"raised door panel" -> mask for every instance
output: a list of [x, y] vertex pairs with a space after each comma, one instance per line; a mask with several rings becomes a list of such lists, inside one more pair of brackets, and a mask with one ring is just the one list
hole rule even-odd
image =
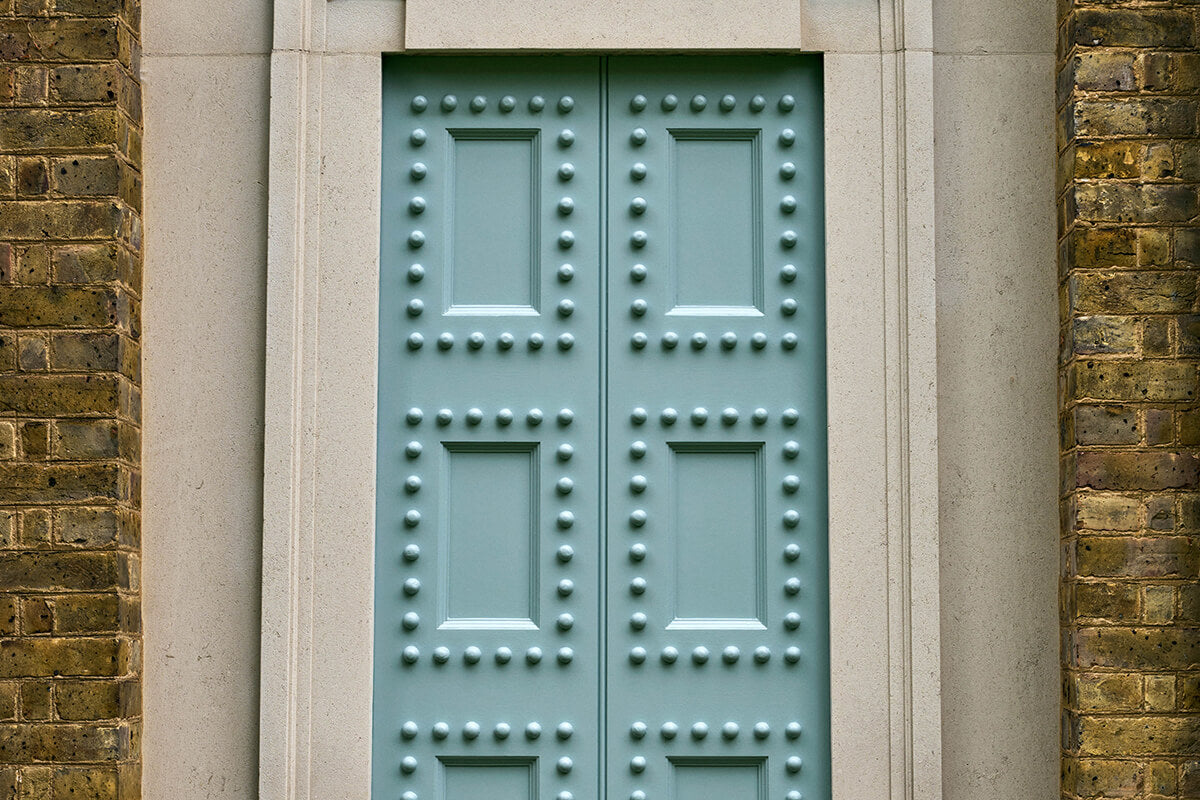
[[827, 797], [829, 781], [824, 393], [824, 325], [820, 63], [792, 57], [680, 57], [614, 57], [609, 61], [608, 340], [608, 762], [609, 797], [689, 797]]

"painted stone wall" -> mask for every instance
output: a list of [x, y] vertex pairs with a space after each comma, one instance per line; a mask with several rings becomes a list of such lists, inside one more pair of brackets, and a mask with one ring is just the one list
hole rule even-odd
[[139, 554], [140, 443], [139, 304], [141, 265], [141, 112], [138, 79], [138, 0], [0, 0], [0, 799], [139, 798], [140, 663]]
[[1200, 97], [1199, 6], [1192, 0], [1150, 3], [1061, 1], [1060, 6], [1059, 116], [1062, 490], [1063, 572], [1061, 601], [1064, 663], [1063, 796], [1200, 798], [1200, 475], [1197, 365], [1200, 361], [1200, 315], [1196, 315], [1200, 251], [1197, 196], [1200, 171], [1197, 113]]

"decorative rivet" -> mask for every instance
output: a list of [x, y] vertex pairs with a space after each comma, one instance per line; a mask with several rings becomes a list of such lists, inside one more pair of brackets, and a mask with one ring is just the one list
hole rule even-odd
[[405, 739], [411, 739], [417, 736], [419, 729], [417, 724], [413, 721], [407, 721], [402, 725], [401, 732], [401, 736]]
[[795, 493], [800, 487], [801, 483], [800, 478], [796, 475], [786, 475], [782, 482], [782, 488], [787, 493]]
[[723, 661], [728, 664], [734, 664], [740, 659], [740, 651], [738, 647], [730, 645], [723, 649], [722, 656]]
[[477, 739], [481, 731], [479, 723], [473, 721], [469, 721], [464, 725], [463, 732], [463, 737], [468, 740], [472, 740]]
[[663, 348], [669, 350], [673, 349], [677, 346], [679, 339], [678, 335], [672, 331], [664, 333], [661, 341]]
[[564, 181], [568, 181], [572, 179], [575, 173], [575, 166], [571, 163], [568, 162], [561, 165], [558, 170], [558, 177]]
[[427, 205], [425, 199], [419, 196], [414, 196], [410, 201], [408, 205], [409, 213], [415, 216], [422, 214], [426, 209]]
[[795, 595], [799, 593], [801, 589], [801, 583], [800, 579], [796, 577], [792, 577], [785, 581], [784, 588], [785, 592], [789, 595]]
[[559, 425], [565, 427], [570, 425], [573, 421], [575, 417], [574, 412], [568, 408], [564, 408], [559, 411], [557, 415], [557, 421]]
[[790, 790], [785, 796], [785, 800], [803, 800], [803, 796], [801, 792], [797, 790]]
[[405, 594], [411, 596], [417, 595], [420, 591], [421, 585], [419, 580], [415, 578], [409, 578], [404, 581], [403, 588]]
[[630, 627], [634, 630], [642, 630], [646, 627], [648, 620], [646, 615], [642, 612], [635, 612], [630, 619]]
[[561, 740], [565, 740], [570, 739], [574, 732], [574, 729], [571, 723], [564, 721], [557, 726], [556, 731], [557, 737]]
[[565, 563], [569, 562], [573, 558], [574, 552], [573, 548], [569, 545], [564, 544], [557, 549], [557, 557], [560, 562]]
[[790, 509], [783, 514], [783, 523], [786, 527], [793, 528], [799, 524], [800, 516], [798, 512], [794, 509]]
[[631, 663], [636, 664], [641, 664], [645, 662], [647, 655], [645, 648], [639, 646], [631, 649], [629, 656]]
[[691, 338], [691, 344], [693, 349], [698, 350], [704, 349], [707, 344], [707, 336], [701, 332], [696, 332]]
[[722, 410], [721, 417], [722, 423], [726, 425], [732, 425], [736, 424], [739, 415], [735, 408], [730, 407]]
[[793, 773], [799, 773], [802, 767], [802, 759], [798, 756], [792, 756], [787, 758], [785, 763], [787, 771]]
[[568, 350], [572, 348], [576, 339], [571, 333], [564, 333], [558, 337], [557, 343], [560, 350]]
[[419, 113], [423, 112], [428, 107], [428, 101], [426, 97], [422, 95], [415, 95], [410, 102], [410, 107], [414, 112]]
[[569, 511], [562, 511], [557, 516], [557, 526], [561, 529], [568, 529], [572, 528], [575, 522], [575, 517], [573, 513]]
[[648, 726], [643, 721], [637, 721], [632, 724], [630, 730], [630, 734], [633, 739], [639, 740], [644, 738], [648, 730]]
[[632, 315], [636, 317], [644, 316], [647, 312], [648, 308], [648, 304], [646, 300], [639, 298], [631, 302], [630, 310]]
[[691, 99], [690, 106], [693, 111], [698, 112], [703, 111], [707, 104], [707, 98], [701, 94], [697, 94]]
[[420, 621], [419, 613], [413, 612], [406, 612], [402, 618], [402, 625], [404, 629], [410, 631], [415, 630], [419, 627]]
[[516, 108], [516, 98], [510, 95], [506, 95], [501, 98], [498, 104], [500, 110], [505, 113], [510, 113]]
[[574, 618], [572, 614], [568, 613], [561, 613], [556, 620], [556, 625], [559, 630], [566, 631], [570, 630], [574, 624]]
[[786, 128], [781, 131], [779, 138], [780, 144], [786, 147], [789, 147], [793, 145], [796, 139], [796, 134], [794, 130], [790, 128]]
[[780, 202], [780, 208], [783, 213], [788, 214], [794, 213], [797, 207], [797, 202], [794, 196], [790, 195], [786, 195]]
[[630, 447], [630, 456], [635, 459], [640, 459], [644, 457], [647, 451], [647, 446], [645, 442], [641, 441], [634, 441]]
[[646, 545], [642, 543], [635, 543], [630, 548], [629, 555], [632, 562], [640, 562], [646, 557], [647, 551]]
[[559, 663], [565, 665], [571, 663], [574, 654], [572, 648], [568, 647], [562, 647], [557, 651], [556, 658]]
[[786, 661], [791, 664], [798, 663], [801, 657], [801, 652], [799, 648], [794, 646], [786, 648], [784, 656]]
[[798, 559], [801, 553], [801, 550], [799, 545], [795, 543], [790, 543], [784, 547], [784, 558], [789, 561], [794, 561]]
[[448, 662], [450, 657], [450, 652], [448, 648], [444, 646], [439, 646], [433, 650], [433, 660], [439, 664], [444, 664]]
[[645, 231], [637, 230], [631, 236], [631, 246], [637, 250], [646, 246], [648, 240], [648, 236]]
[[633, 145], [638, 146], [644, 145], [648, 138], [646, 130], [643, 128], [639, 127], [634, 129], [631, 134], [630, 139]]
[[422, 265], [418, 264], [413, 264], [409, 269], [407, 274], [409, 282], [417, 283], [421, 281], [425, 275], [425, 271]]
[[441, 101], [441, 108], [447, 112], [455, 110], [457, 107], [458, 101], [456, 96], [452, 94], [446, 94]]
[[495, 655], [495, 659], [497, 663], [503, 665], [510, 662], [513, 654], [510, 648], [503, 646], [498, 648]]
[[768, 342], [766, 334], [762, 332], [755, 332], [751, 338], [751, 346], [757, 350], [762, 350]]
[[637, 406], [631, 413], [630, 420], [635, 425], [639, 425], [644, 424], [647, 420], [648, 415], [645, 409]]
[[468, 338], [468, 346], [472, 349], [477, 350], [483, 347], [486, 340], [484, 334], [477, 331], [470, 334]]
[[704, 739], [708, 733], [708, 727], [706, 723], [702, 722], [698, 722], [692, 725], [691, 732], [694, 739]]
[[408, 477], [405, 482], [405, 491], [411, 494], [419, 492], [422, 485], [421, 479], [418, 476], [414, 475]]
[[415, 664], [419, 660], [420, 652], [418, 648], [414, 646], [406, 646], [402, 652], [402, 659], [405, 664]]
[[739, 726], [734, 722], [730, 721], [725, 723], [722, 727], [722, 737], [729, 740], [736, 739], [740, 731]]
[[753, 729], [755, 738], [760, 739], [764, 739], [768, 738], [770, 731], [770, 727], [768, 723], [760, 721], [755, 724]]
[[710, 654], [706, 646], [698, 646], [693, 649], [692, 656], [693, 662], [697, 664], [705, 664], [709, 660]]
[[557, 458], [561, 461], [566, 461], [570, 460], [574, 453], [574, 449], [572, 445], [563, 443], [557, 449]]
[[794, 408], [787, 408], [782, 415], [782, 420], [784, 424], [790, 426], [796, 424], [799, 419], [799, 412]]
[[784, 617], [784, 626], [789, 630], [794, 630], [798, 629], [801, 623], [800, 615], [796, 612], [789, 612]]
[[528, 104], [530, 111], [537, 113], [541, 112], [545, 106], [545, 99], [539, 95], [534, 95], [530, 100]]
[[780, 176], [786, 180], [791, 180], [796, 175], [796, 167], [794, 163], [790, 162], [784, 162], [780, 168]]
[[527, 424], [535, 427], [543, 422], [543, 414], [540, 409], [534, 408], [529, 411], [526, 416]]
[[630, 104], [631, 109], [635, 112], [639, 112], [645, 109], [647, 104], [647, 98], [641, 94], [637, 94], [631, 99]]
[[630, 481], [630, 490], [634, 493], [641, 493], [645, 491], [648, 485], [647, 478], [643, 475], [634, 475]]
[[641, 577], [636, 577], [630, 581], [630, 592], [635, 595], [640, 595], [645, 593], [647, 585], [645, 578]]
[[737, 343], [737, 335], [731, 331], [721, 335], [721, 347], [726, 350], [731, 350], [735, 348]]
[[505, 332], [498, 336], [497, 345], [500, 350], [508, 350], [512, 348], [515, 342], [514, 336], [511, 333]]
[[783, 335], [781, 342], [783, 349], [788, 350], [794, 350], [798, 343], [798, 338], [796, 334], [790, 332]]
[[760, 112], [766, 107], [766, 100], [764, 96], [760, 94], [755, 94], [749, 102], [750, 109], [755, 112]]
[[493, 733], [494, 737], [499, 740], [505, 740], [511, 735], [511, 726], [507, 723], [502, 722], [495, 725]]
[[408, 458], [417, 458], [422, 452], [422, 445], [416, 441], [410, 441], [405, 448], [405, 453]]
[[558, 240], [558, 244], [561, 249], [570, 249], [575, 244], [575, 234], [571, 231], [567, 230], [560, 233]]
[[706, 409], [702, 407], [696, 407], [691, 414], [691, 421], [697, 425], [702, 425], [708, 420], [708, 413]]
[[485, 97], [481, 95], [477, 95], [470, 101], [470, 110], [475, 113], [480, 113], [486, 109], [487, 101]]
[[752, 420], [755, 425], [763, 425], [768, 421], [769, 415], [766, 409], [760, 407], [755, 409], [752, 415]]
[[633, 215], [642, 215], [646, 211], [647, 205], [645, 198], [641, 197], [635, 197], [630, 203], [630, 210]]
[[557, 589], [558, 594], [563, 597], [570, 596], [573, 592], [575, 587], [574, 582], [570, 579], [563, 579], [558, 582]]
[[543, 654], [541, 649], [535, 646], [527, 649], [526, 658], [527, 663], [532, 664], [538, 664], [542, 659]]
[[406, 774], [412, 774], [417, 768], [418, 764], [417, 759], [411, 756], [407, 756], [402, 759], [401, 764], [401, 771]]
[[789, 249], [795, 247], [798, 240], [798, 237], [794, 230], [786, 230], [781, 236], [780, 241], [782, 246]]
[[424, 310], [424, 304], [422, 300], [418, 299], [413, 299], [408, 304], [406, 309], [409, 316], [414, 317], [420, 316]]
[[417, 230], [410, 233], [407, 241], [410, 248], [414, 249], [418, 249], [422, 247], [426, 241], [425, 234], [421, 231]]
[[569, 791], [564, 790], [560, 792], [556, 795], [556, 800], [574, 800], [574, 795]]
[[564, 216], [568, 216], [573, 212], [575, 205], [573, 199], [569, 197], [562, 197], [557, 204], [557, 210], [560, 215]]
[[564, 477], [558, 480], [556, 484], [556, 491], [561, 495], [568, 495], [573, 491], [574, 483], [571, 478]]
[[672, 94], [666, 94], [661, 102], [661, 108], [665, 111], [672, 111], [678, 106], [678, 99], [676, 95]]
[[455, 340], [453, 334], [446, 332], [440, 334], [438, 338], [438, 347], [442, 350], [448, 350], [452, 348]]
[[736, 98], [730, 94], [726, 94], [720, 99], [719, 106], [722, 111], [727, 112], [732, 111], [736, 105]]
[[441, 740], [447, 738], [449, 734], [449, 726], [447, 723], [438, 721], [432, 726], [432, 734], [435, 739]]
[[444, 409], [439, 410], [436, 416], [436, 423], [440, 426], [447, 426], [453, 421], [453, 414], [451, 410], [443, 408]]
[[754, 659], [756, 663], [763, 664], [767, 663], [770, 660], [771, 652], [769, 648], [765, 646], [758, 646], [754, 652]]
[[570, 282], [574, 276], [575, 270], [571, 264], [562, 264], [559, 268], [557, 272], [558, 281], [565, 283]]
[[779, 110], [787, 112], [793, 110], [796, 101], [793, 95], [789, 94], [784, 94], [779, 101]]
[[660, 415], [661, 422], [665, 425], [672, 425], [676, 422], [678, 415], [675, 409], [671, 408], [665, 408]]
[[789, 440], [784, 444], [782, 452], [785, 458], [794, 459], [799, 455], [800, 449], [799, 443], [793, 440]]
[[464, 661], [469, 664], [475, 664], [479, 662], [482, 656], [482, 652], [478, 646], [468, 646], [464, 652]]
[[643, 756], [634, 756], [630, 762], [630, 769], [632, 773], [637, 774], [644, 772], [646, 765], [646, 758]]
[[575, 305], [573, 301], [569, 299], [562, 299], [557, 306], [557, 311], [560, 317], [569, 317], [574, 313]]
[[568, 113], [573, 109], [575, 102], [571, 96], [567, 95], [561, 97], [558, 103], [558, 108], [561, 113]]
[[797, 268], [792, 264], [785, 264], [780, 270], [780, 277], [782, 282], [787, 283], [793, 282], [797, 275]]
[[531, 722], [526, 726], [525, 733], [526, 737], [531, 740], [535, 740], [539, 738], [542, 732], [542, 728], [538, 722]]
[[557, 771], [561, 774], [567, 774], [571, 772], [573, 765], [573, 761], [570, 757], [564, 756], [559, 758], [556, 764]]
[[641, 162], [637, 162], [631, 167], [630, 174], [633, 179], [639, 181], [644, 179], [647, 175], [648, 170], [645, 164]]
[[559, 144], [564, 147], [570, 147], [574, 142], [576, 137], [573, 131], [569, 129], [565, 129], [559, 133], [558, 140]]
[[647, 268], [642, 264], [635, 264], [630, 271], [630, 279], [638, 283], [646, 279], [647, 273]]
[[414, 332], [407, 338], [407, 345], [410, 350], [420, 350], [424, 343], [424, 336], [418, 332]]
[[673, 664], [677, 661], [679, 654], [677, 648], [671, 646], [667, 646], [662, 649], [660, 659], [667, 664]]
[[529, 336], [528, 345], [531, 350], [539, 350], [544, 344], [544, 338], [542, 334], [538, 333], [534, 333]]
[[468, 425], [477, 425], [483, 420], [483, 414], [481, 410], [477, 408], [471, 408], [466, 413], [465, 418]]
[[660, 732], [663, 739], [670, 740], [674, 739], [678, 734], [679, 729], [677, 724], [673, 722], [666, 722], [661, 727]]
[[639, 528], [645, 525], [647, 518], [647, 513], [641, 509], [637, 509], [630, 514], [629, 523], [631, 527]]

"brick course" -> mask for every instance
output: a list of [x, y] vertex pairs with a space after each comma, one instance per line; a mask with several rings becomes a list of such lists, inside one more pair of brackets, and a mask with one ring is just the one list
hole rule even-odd
[[1200, 52], [1200, 6], [1193, 0], [1060, 0], [1058, 100], [1060, 246], [1062, 514], [1063, 797], [1200, 798], [1200, 448], [1200, 245], [1200, 186]]
[[140, 419], [141, 113], [138, 77], [140, 7], [136, 0], [0, 0], [0, 800], [131, 800], [140, 797]]

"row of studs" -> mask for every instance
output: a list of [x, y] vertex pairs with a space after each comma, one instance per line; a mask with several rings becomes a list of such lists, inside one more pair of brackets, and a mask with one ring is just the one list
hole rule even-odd
[[[438, 741], [448, 739], [451, 731], [450, 725], [442, 720], [432, 725], [429, 731], [431, 738]], [[462, 728], [462, 738], [466, 740], [476, 740], [480, 735], [483, 727], [476, 721], [467, 721]], [[403, 723], [401, 730], [401, 737], [406, 740], [411, 740], [420, 736], [420, 727], [418, 723], [410, 720]], [[508, 739], [513, 730], [511, 724], [501, 721], [494, 726], [492, 732], [495, 739], [503, 741]], [[524, 737], [531, 741], [538, 740], [544, 731], [540, 723], [534, 721], [524, 727]], [[566, 741], [574, 734], [574, 726], [569, 722], [564, 721], [557, 725], [555, 732], [558, 739]]]
[[[678, 649], [672, 646], [662, 647], [659, 657], [662, 663], [669, 666], [675, 664], [680, 656]], [[706, 646], [696, 646], [692, 652], [692, 662], [697, 666], [703, 666], [710, 660], [711, 654]], [[739, 648], [731, 645], [724, 648], [722, 652], [722, 661], [730, 667], [739, 661], [741, 654]], [[629, 659], [634, 666], [644, 664], [648, 658], [648, 653], [645, 647], [637, 646], [630, 650]], [[753, 653], [753, 659], [759, 665], [770, 662], [771, 652], [767, 646], [758, 646]], [[801, 658], [801, 649], [795, 646], [788, 646], [784, 652], [784, 660], [789, 664], [797, 664]], [[634, 614], [630, 625], [640, 630], [639, 612]], [[786, 625], [791, 629], [799, 626], [799, 615], [789, 614], [789, 618], [793, 616], [795, 625]], [[790, 621], [785, 620], [785, 625]]]
[[[786, 351], [795, 350], [799, 344], [799, 337], [793, 331], [781, 335], [779, 342], [782, 349]], [[680, 341], [680, 336], [671, 330], [661, 336], [661, 346], [664, 351], [675, 350]], [[630, 338], [631, 349], [644, 350], [650, 342], [649, 335], [643, 331], [637, 331]], [[708, 336], [703, 332], [695, 332], [690, 338], [691, 350], [702, 351], [708, 346]], [[721, 349], [728, 351], [735, 349], [738, 343], [738, 338], [735, 332], [726, 332], [719, 338]], [[750, 339], [750, 347], [755, 350], [764, 350], [769, 342], [768, 336], [762, 332], [755, 332]]]
[[[481, 113], [487, 109], [489, 102], [485, 95], [476, 95], [468, 102], [468, 108], [475, 113]], [[510, 113], [517, 108], [517, 99], [512, 95], [503, 95], [497, 103], [498, 109], [504, 113]], [[453, 94], [446, 94], [442, 98], [439, 105], [442, 111], [447, 113], [455, 111], [459, 104], [457, 96]], [[563, 95], [557, 101], [556, 108], [562, 114], [570, 113], [575, 108], [575, 99], [569, 95]], [[410, 102], [410, 106], [414, 113], [423, 113], [429, 106], [429, 99], [423, 95], [415, 95]], [[532, 113], [539, 113], [545, 109], [547, 100], [541, 95], [534, 95], [528, 100], [527, 107]]]
[[[642, 721], [637, 721], [630, 726], [630, 735], [632, 739], [640, 741], [646, 737], [649, 731], [648, 725]], [[674, 740], [680, 731], [679, 726], [675, 722], [667, 721], [660, 728], [661, 737], [665, 740]], [[763, 740], [767, 739], [771, 732], [770, 725], [764, 721], [758, 721], [752, 727], [753, 734], [756, 739]], [[729, 721], [722, 725], [722, 734], [725, 739], [736, 739], [740, 732], [737, 722]], [[802, 729], [801, 723], [793, 721], [786, 725], [784, 731], [787, 738], [793, 740], [801, 737]], [[704, 739], [710, 730], [706, 722], [695, 722], [691, 729], [693, 738]]]
[[[511, 425], [517, 416], [510, 408], [502, 408], [496, 412], [495, 421], [501, 427]], [[423, 422], [425, 415], [421, 408], [414, 407], [409, 409], [405, 416], [406, 423], [410, 426], [418, 426]], [[472, 407], [465, 412], [464, 421], [469, 425], [478, 425], [484, 421], [484, 413], [480, 408]], [[434, 420], [438, 426], [448, 426], [454, 421], [454, 412], [448, 408], [442, 408], [434, 415]], [[532, 408], [525, 415], [526, 423], [533, 428], [540, 425], [546, 417], [540, 408]], [[566, 427], [571, 425], [576, 415], [570, 408], [562, 408], [555, 417], [559, 426]]]
[[[486, 345], [486, 336], [481, 332], [472, 332], [467, 339], [467, 346], [470, 350], [479, 351]], [[455, 341], [454, 334], [447, 332], [443, 332], [437, 338], [437, 348], [442, 351], [449, 351], [454, 347]], [[502, 351], [511, 349], [517, 340], [511, 333], [504, 332], [497, 338], [497, 348]], [[425, 336], [419, 332], [412, 332], [407, 339], [407, 345], [410, 350], [419, 350], [425, 345]], [[528, 349], [532, 351], [540, 350], [545, 344], [545, 337], [540, 333], [535, 332], [529, 335], [527, 342]], [[575, 343], [575, 336], [569, 333], [563, 333], [557, 337], [557, 345], [560, 350], [566, 351], [572, 349]]]
[[[403, 664], [409, 666], [419, 663], [421, 656], [420, 648], [410, 644], [403, 649], [401, 659]], [[533, 646], [526, 649], [525, 660], [528, 665], [533, 666], [540, 664], [545, 656], [541, 647]], [[481, 649], [475, 646], [468, 646], [463, 652], [463, 661], [469, 665], [477, 664], [481, 661], [483, 654]], [[439, 666], [447, 664], [451, 658], [451, 652], [448, 647], [440, 646], [432, 651], [432, 662]], [[511, 662], [513, 655], [511, 648], [503, 646], [497, 649], [494, 658], [497, 665], [504, 666]], [[556, 661], [561, 665], [569, 665], [574, 659], [574, 650], [569, 647], [560, 647], [556, 654]], [[405, 628], [410, 630], [416, 627], [406, 624]], [[409, 614], [405, 614], [407, 623]]]
[[[795, 426], [800, 420], [799, 410], [787, 407], [779, 417], [784, 426]], [[649, 413], [644, 407], [635, 407], [630, 414], [630, 421], [635, 426], [641, 426], [649, 420]], [[662, 424], [668, 426], [675, 424], [680, 415], [672, 406], [662, 409], [659, 417]], [[750, 419], [756, 425], [766, 424], [770, 418], [770, 414], [766, 408], [758, 407], [751, 412]], [[721, 421], [728, 425], [735, 424], [739, 418], [738, 409], [728, 406], [721, 413]], [[708, 418], [708, 410], [702, 407], [696, 407], [691, 414], [692, 421], [697, 424], [704, 424]], [[794, 448], [798, 454], [798, 444], [790, 442], [785, 447], [785, 455]]]
[[[680, 101], [677, 95], [673, 93], [668, 93], [660, 100], [660, 106], [664, 112], [674, 111], [678, 106]], [[736, 109], [737, 99], [734, 94], [724, 94], [718, 102], [718, 108], [722, 111], [727, 113]], [[702, 111], [708, 106], [708, 100], [705, 95], [697, 93], [690, 99], [689, 108], [696, 113]], [[794, 96], [790, 94], [783, 94], [777, 102], [778, 109], [783, 112], [790, 112], [796, 107], [796, 101]], [[635, 113], [639, 113], [646, 109], [649, 102], [644, 94], [635, 94], [630, 101], [630, 107]], [[760, 94], [754, 94], [748, 103], [749, 109], [754, 112], [761, 112], [766, 108], [767, 102], [766, 98]]]

